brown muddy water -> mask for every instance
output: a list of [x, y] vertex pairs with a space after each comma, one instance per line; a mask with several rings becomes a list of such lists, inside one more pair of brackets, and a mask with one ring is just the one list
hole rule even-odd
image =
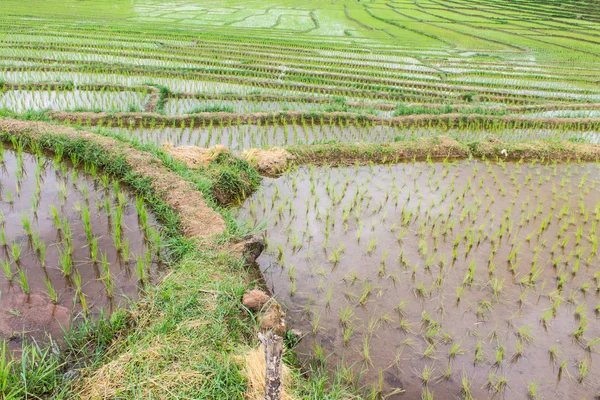
[[[63, 334], [63, 328], [85, 317], [87, 308], [89, 318], [98, 317], [102, 309], [107, 315], [116, 307], [123, 306], [136, 297], [144, 282], [150, 282], [159, 272], [160, 266], [155, 248], [161, 244], [156, 241], [157, 227], [154, 217], [122, 186], [92, 168], [73, 167], [71, 161], [50, 158], [7, 149], [0, 149], [4, 159], [0, 165], [0, 221], [0, 263], [4, 266], [0, 272], [0, 340], [6, 339], [13, 350], [20, 348], [22, 339], [26, 337], [41, 341], [46, 340], [48, 334], [58, 340]], [[92, 241], [88, 241], [84, 220], [85, 209], [89, 210]], [[121, 215], [121, 251], [117, 252], [116, 235], [119, 211]], [[71, 272], [66, 277], [62, 255], [71, 261]], [[91, 248], [97, 240], [97, 261], [93, 262]], [[141, 223], [140, 216], [147, 215], [147, 224]], [[52, 207], [57, 209], [59, 230]], [[56, 305], [51, 294], [52, 290], [56, 292]], [[29, 232], [25, 225], [29, 223], [31, 227]], [[28, 289], [22, 284], [27, 281]], [[15, 248], [20, 255], [15, 256]], [[140, 272], [138, 265], [145, 271]]]
[[463, 142], [487, 139], [491, 134], [504, 142], [518, 142], [536, 140], [570, 140], [600, 143], [600, 133], [593, 131], [586, 132], [564, 131], [546, 129], [496, 130], [498, 131], [458, 129], [448, 130], [429, 128], [414, 128], [405, 129], [387, 126], [371, 126], [305, 125], [269, 125], [265, 126], [228, 124], [221, 125], [217, 123], [210, 126], [194, 129], [160, 125], [144, 128], [99, 128], [110, 129], [128, 138], [145, 143], [156, 143], [161, 145], [167, 142], [175, 146], [192, 146], [208, 147], [221, 144], [234, 151], [239, 151], [250, 148], [299, 144], [308, 144], [329, 142], [350, 143], [362, 142], [379, 143], [442, 135], [454, 137]]
[[287, 309], [289, 325], [305, 333], [297, 348], [304, 363], [318, 362], [320, 352], [332, 368], [340, 361], [362, 375], [359, 382], [385, 394], [401, 388], [405, 393], [392, 395], [389, 399], [419, 399], [428, 392], [441, 399], [488, 398], [526, 399], [529, 392], [545, 399], [588, 399], [600, 393], [600, 370], [597, 352], [600, 348], [599, 294], [600, 260], [596, 252], [600, 214], [600, 164], [562, 164], [512, 163], [466, 160], [452, 163], [419, 162], [386, 166], [310, 167], [297, 169], [285, 176], [264, 180], [262, 188], [243, 205], [238, 218], [255, 222], [267, 221], [268, 250], [257, 260], [270, 288]]

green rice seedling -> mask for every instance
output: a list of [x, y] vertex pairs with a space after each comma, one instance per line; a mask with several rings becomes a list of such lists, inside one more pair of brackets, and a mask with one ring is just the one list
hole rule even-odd
[[321, 329], [320, 324], [321, 316], [319, 313], [315, 312], [313, 313], [312, 322], [312, 330], [313, 334], [317, 334], [320, 329]]
[[354, 313], [351, 307], [347, 306], [340, 310], [339, 315], [340, 324], [345, 327], [348, 327], [354, 317]]
[[325, 360], [325, 355], [323, 350], [321, 346], [315, 341], [313, 345], [313, 352], [314, 360], [320, 365], [324, 364]]
[[376, 238], [372, 238], [369, 243], [368, 246], [367, 250], [367, 254], [371, 255], [372, 253], [375, 249], [377, 245], [377, 240]]
[[20, 261], [20, 259], [22, 251], [20, 245], [15, 242], [14, 241], [11, 247], [11, 251], [13, 260], [17, 265]]
[[472, 397], [471, 391], [472, 381], [470, 381], [468, 377], [464, 373], [461, 379], [461, 388], [460, 393], [462, 397], [466, 400], [474, 400], [473, 395]]
[[550, 362], [554, 364], [557, 361], [558, 357], [558, 346], [556, 345], [552, 345], [549, 350], [549, 354]]
[[492, 294], [495, 299], [498, 299], [502, 291], [504, 284], [504, 279], [500, 280], [496, 278], [492, 278], [490, 282], [490, 286], [492, 291]]
[[25, 214], [24, 214], [21, 215], [21, 220], [23, 227], [24, 230], [31, 239], [32, 234], [31, 221]]
[[538, 395], [539, 387], [539, 382], [537, 381], [532, 381], [527, 384], [527, 388], [528, 392], [527, 391], [527, 396], [529, 400], [535, 400], [539, 399], [539, 393]]
[[458, 287], [457, 285], [457, 293], [456, 302], [459, 303], [461, 299], [464, 289], [464, 287], [459, 285]]
[[57, 208], [53, 205], [51, 205], [50, 208], [53, 219], [56, 229], [60, 231], [62, 230], [62, 226]]
[[578, 340], [582, 337], [585, 332], [586, 329], [588, 324], [588, 319], [587, 317], [584, 313], [580, 318], [578, 328], [573, 331], [572, 334], [575, 339]]
[[106, 254], [102, 254], [101, 257], [101, 261], [104, 273], [101, 278], [105, 286], [107, 297], [112, 298], [113, 294], [114, 283], [113, 282], [111, 276], [109, 265], [107, 259]]
[[353, 336], [354, 330], [352, 327], [345, 327], [344, 330], [343, 342], [345, 346], [347, 346], [351, 337]]
[[595, 337], [594, 339], [587, 341], [587, 343], [585, 345], [585, 349], [588, 351], [594, 351], [596, 345], [600, 343], [600, 337]]
[[61, 250], [59, 247], [58, 251], [59, 257], [59, 268], [62, 272], [65, 277], [69, 277], [71, 276], [72, 268], [72, 262], [71, 255], [68, 250]]
[[14, 199], [12, 194], [10, 190], [7, 190], [5, 194], [6, 200], [9, 204], [14, 204]]
[[451, 361], [452, 360], [458, 356], [464, 354], [464, 349], [461, 348], [460, 343], [456, 342], [458, 343], [453, 343], [449, 351], [448, 357]]
[[325, 299], [325, 303], [326, 307], [330, 308], [331, 298], [333, 293], [333, 289], [334, 289], [333, 285], [330, 285], [326, 293]]
[[560, 382], [561, 379], [563, 374], [566, 372], [568, 375], [568, 371], [566, 367], [567, 365], [567, 360], [563, 360], [563, 362], [559, 365], [557, 377], [557, 382]]
[[473, 284], [475, 273], [475, 263], [473, 260], [470, 264], [465, 276], [463, 280], [463, 285], [465, 285], [469, 286]]
[[576, 320], [581, 320], [581, 318], [585, 316], [586, 310], [586, 305], [582, 303], [581, 303], [579, 304], [578, 304], [574, 312], [574, 316]]
[[51, 280], [49, 278], [45, 278], [44, 280], [48, 293], [52, 301], [55, 306], [58, 302], [58, 297], [54, 287], [52, 284]]
[[498, 376], [496, 381], [493, 387], [493, 389], [496, 394], [500, 394], [503, 393], [508, 386], [508, 380], [506, 377], [502, 376]]
[[589, 367], [588, 362], [586, 359], [582, 359], [584, 360], [579, 361], [577, 365], [579, 374], [578, 379], [578, 383], [582, 383], [589, 371]]
[[82, 216], [84, 224], [84, 227], [87, 239], [89, 244], [91, 244], [92, 240], [92, 231], [90, 219], [90, 212], [88, 207], [84, 206], [82, 210]]
[[423, 298], [428, 296], [427, 289], [426, 289], [423, 283], [419, 283], [415, 289], [414, 288], [414, 293], [417, 298]]
[[369, 335], [365, 335], [363, 338], [362, 351], [362, 356], [363, 362], [367, 363], [371, 363], [370, 352], [370, 339]]
[[78, 295], [79, 301], [80, 303], [85, 316], [87, 317], [89, 314], [89, 308], [87, 304], [86, 295], [81, 290]]
[[476, 345], [474, 357], [474, 364], [480, 364], [484, 362], [485, 358], [485, 356], [483, 350], [482, 344], [479, 340]]
[[11, 282], [12, 282], [13, 278], [12, 270], [11, 269], [11, 265], [9, 261], [5, 260], [0, 262], [0, 266], [1, 266], [8, 281]]
[[520, 360], [524, 355], [524, 347], [521, 341], [517, 341], [516, 344], [516, 350], [514, 354], [513, 354], [509, 363], [514, 364]]
[[525, 325], [517, 330], [516, 333], [517, 337], [521, 340], [526, 342], [530, 342], [534, 340], [535, 339], [533, 335], [532, 334], [532, 327], [529, 325]]
[[28, 279], [25, 273], [22, 268], [18, 268], [17, 271], [17, 281], [21, 288], [24, 293], [28, 295], [32, 292], [31, 291]]
[[122, 249], [122, 235], [121, 237], [122, 232], [120, 228], [117, 228], [117, 225], [115, 225], [115, 229], [113, 233], [113, 241], [115, 245], [115, 247], [118, 253], [120, 253]]
[[98, 260], [97, 256], [98, 254], [98, 238], [96, 237], [95, 236], [92, 240], [90, 248], [90, 256], [92, 260], [93, 263], [96, 264]]
[[542, 315], [541, 320], [542, 326], [545, 328], [543, 329], [547, 329], [549, 322], [553, 317], [553, 310], [551, 309], [546, 309]]
[[144, 283], [146, 278], [145, 275], [145, 258], [141, 256], [137, 256], [139, 257], [136, 257], [136, 269], [135, 269], [137, 277], [140, 282]]
[[371, 286], [369, 281], [368, 280], [363, 282], [363, 291], [359, 300], [359, 304], [362, 305], [363, 305], [367, 302], [368, 298], [371, 293]]
[[124, 239], [122, 242], [121, 252], [122, 258], [124, 263], [128, 264], [130, 259], [130, 244], [128, 239]]
[[399, 326], [400, 330], [406, 333], [412, 333], [413, 331], [410, 323], [407, 319], [403, 318], [402, 317], [399, 321]]
[[431, 391], [427, 388], [422, 388], [421, 399], [424, 400], [434, 400], [434, 395], [432, 391]]
[[424, 357], [432, 359], [436, 359], [437, 350], [435, 344], [431, 343], [430, 343], [424, 351], [423, 354]]
[[495, 355], [495, 363], [493, 364], [496, 368], [500, 366], [502, 363], [504, 359], [505, 349], [505, 347], [501, 345], [500, 344], [497, 348], [496, 346]]
[[430, 366], [426, 365], [423, 370], [420, 374], [421, 381], [423, 386], [427, 386], [429, 383], [435, 370], [433, 366]]

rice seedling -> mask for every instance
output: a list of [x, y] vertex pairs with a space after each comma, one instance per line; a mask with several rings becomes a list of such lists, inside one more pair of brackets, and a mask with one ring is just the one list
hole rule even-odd
[[19, 264], [21, 256], [22, 250], [20, 245], [15, 242], [14, 242], [11, 247], [11, 253], [13, 260], [16, 263], [14, 264]]
[[71, 255], [68, 250], [61, 250], [59, 247], [58, 251], [59, 259], [59, 268], [62, 272], [65, 277], [69, 277], [71, 276], [73, 264], [72, 263]]
[[32, 292], [31, 291], [28, 278], [22, 268], [18, 268], [17, 271], [17, 281], [23, 292], [24, 293], [28, 295]]
[[577, 363], [577, 368], [579, 373], [578, 380], [579, 383], [582, 383], [587, 375], [589, 371], [589, 367], [588, 362], [585, 358]]
[[461, 388], [460, 393], [462, 397], [466, 400], [472, 400], [474, 399], [471, 393], [471, 389], [472, 383], [469, 379], [464, 373], [461, 379]]
[[427, 386], [429, 383], [432, 377], [432, 375], [435, 370], [432, 366], [425, 365], [427, 366], [424, 366], [423, 370], [420, 374], [421, 382], [423, 386]]
[[101, 260], [103, 271], [104, 272], [101, 279], [104, 284], [106, 290], [106, 294], [108, 298], [113, 298], [113, 292], [114, 284], [111, 275], [109, 265], [107, 259], [106, 254], [101, 254]]
[[527, 395], [529, 400], [537, 400], [539, 397], [539, 383], [536, 381], [532, 381], [527, 383]]

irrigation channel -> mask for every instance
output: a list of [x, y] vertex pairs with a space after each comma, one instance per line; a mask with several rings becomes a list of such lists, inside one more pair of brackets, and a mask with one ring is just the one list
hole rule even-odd
[[267, 221], [267, 251], [257, 259], [269, 287], [286, 308], [290, 325], [304, 332], [298, 348], [304, 364], [324, 362], [333, 367], [344, 362], [364, 383], [377, 386], [386, 394], [402, 388], [405, 392], [389, 398], [421, 399], [422, 389], [458, 398], [485, 398], [496, 395], [522, 399], [532, 390], [543, 398], [585, 398], [591, 388], [581, 384], [599, 382], [600, 370], [594, 366], [599, 339], [600, 285], [597, 250], [600, 215], [600, 165], [594, 163], [514, 162], [469, 159], [450, 162], [417, 162], [387, 165], [359, 165], [344, 167], [299, 166], [281, 177], [265, 179], [259, 191], [246, 201], [239, 214], [240, 220]]
[[16, 147], [0, 147], [2, 163], [0, 169], [1, 200], [0, 205], [0, 243], [2, 255], [0, 281], [1, 337], [9, 339], [9, 347], [14, 350], [20, 349], [22, 338], [33, 338], [41, 344], [51, 337], [60, 343], [64, 329], [86, 317], [97, 318], [101, 315], [108, 316], [114, 308], [125, 306], [137, 298], [138, 290], [145, 284], [151, 284], [161, 272], [160, 254], [161, 240], [155, 219], [141, 200], [130, 194], [129, 188], [98, 170], [95, 166], [79, 160], [58, 155], [50, 156], [41, 152], [34, 154], [25, 152], [19, 143], [15, 141]]

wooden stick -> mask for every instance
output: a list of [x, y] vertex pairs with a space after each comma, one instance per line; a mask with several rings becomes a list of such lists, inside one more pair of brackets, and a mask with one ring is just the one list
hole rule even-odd
[[266, 371], [265, 386], [265, 395], [264, 400], [281, 400], [282, 396], [282, 364], [283, 342], [283, 338], [270, 331], [265, 334], [259, 333], [259, 338], [265, 348]]

